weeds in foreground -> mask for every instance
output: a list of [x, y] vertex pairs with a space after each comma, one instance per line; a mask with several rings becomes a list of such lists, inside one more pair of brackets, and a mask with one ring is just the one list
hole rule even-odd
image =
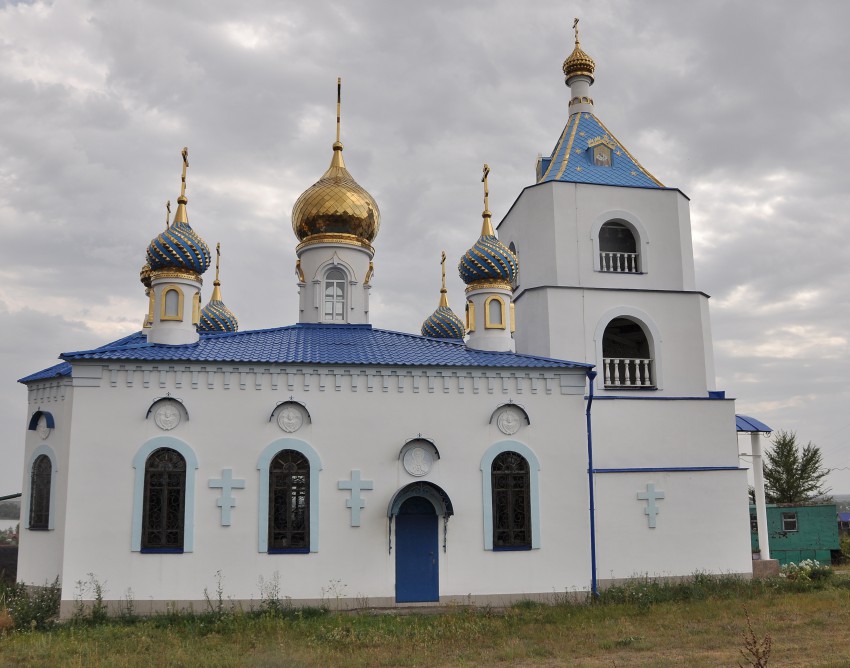
[[5, 630], [44, 630], [53, 626], [58, 618], [61, 589], [58, 578], [51, 583], [46, 583], [41, 587], [28, 587], [22, 583], [8, 584], [0, 581], [0, 634]]
[[[767, 668], [772, 646], [772, 639], [770, 635], [766, 635], [760, 639], [755, 633], [752, 627], [749, 611], [745, 607], [744, 611], [747, 625], [747, 630], [742, 633], [743, 639], [743, 648], [739, 650], [747, 665], [753, 668]], [[744, 664], [739, 663], [739, 668], [744, 668]]]

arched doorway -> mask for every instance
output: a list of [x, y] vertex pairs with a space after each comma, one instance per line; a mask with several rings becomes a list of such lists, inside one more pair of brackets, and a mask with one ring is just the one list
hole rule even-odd
[[401, 504], [396, 520], [396, 602], [439, 601], [439, 575], [438, 524], [436, 511], [430, 501], [418, 495], [409, 498]]
[[396, 602], [439, 602], [440, 526], [439, 518], [443, 517], [443, 552], [446, 548], [447, 520], [453, 513], [451, 501], [441, 488], [425, 480], [407, 485], [395, 493], [387, 510], [390, 523], [390, 549], [392, 549], [392, 525], [395, 524]]

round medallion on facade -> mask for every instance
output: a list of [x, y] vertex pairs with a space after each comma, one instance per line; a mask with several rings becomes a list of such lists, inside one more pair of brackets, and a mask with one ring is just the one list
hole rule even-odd
[[42, 440], [46, 440], [49, 436], [52, 430], [47, 423], [47, 419], [43, 414], [39, 418], [36, 428], [36, 431]]
[[518, 431], [521, 425], [521, 421], [522, 417], [517, 410], [510, 408], [506, 408], [501, 411], [497, 419], [497, 426], [500, 431], [506, 435], [513, 435]]
[[304, 423], [304, 416], [302, 411], [298, 406], [289, 404], [283, 407], [278, 413], [277, 419], [278, 425], [285, 433], [292, 433], [298, 431]]
[[161, 430], [170, 431], [180, 424], [182, 417], [180, 408], [174, 401], [161, 401], [158, 405], [154, 412], [154, 422]]
[[430, 472], [433, 462], [433, 454], [420, 445], [409, 449], [405, 453], [403, 459], [403, 465], [408, 474], [415, 477], [422, 477]]

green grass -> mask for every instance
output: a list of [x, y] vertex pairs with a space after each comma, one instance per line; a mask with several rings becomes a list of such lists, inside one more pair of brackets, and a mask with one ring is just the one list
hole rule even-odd
[[44, 630], [6, 632], [0, 639], [0, 666], [211, 666], [495, 666], [726, 666], [749, 665], [741, 654], [749, 615], [755, 636], [773, 638], [770, 666], [850, 666], [850, 645], [846, 641], [850, 620], [850, 580], [842, 578], [800, 584], [782, 579], [747, 582], [731, 578], [718, 580], [697, 575], [689, 583], [667, 584], [641, 579], [605, 592], [598, 603], [545, 605], [525, 600], [506, 610], [452, 608], [441, 614], [367, 611], [357, 614], [310, 610], [271, 609], [265, 612], [188, 615], [182, 614], [95, 623], [85, 619]]

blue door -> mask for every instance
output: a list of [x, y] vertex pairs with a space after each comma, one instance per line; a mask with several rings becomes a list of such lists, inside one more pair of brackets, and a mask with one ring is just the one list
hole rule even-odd
[[432, 503], [423, 497], [415, 496], [403, 502], [395, 519], [396, 529], [396, 602], [422, 602], [439, 600], [438, 545], [438, 518]]

